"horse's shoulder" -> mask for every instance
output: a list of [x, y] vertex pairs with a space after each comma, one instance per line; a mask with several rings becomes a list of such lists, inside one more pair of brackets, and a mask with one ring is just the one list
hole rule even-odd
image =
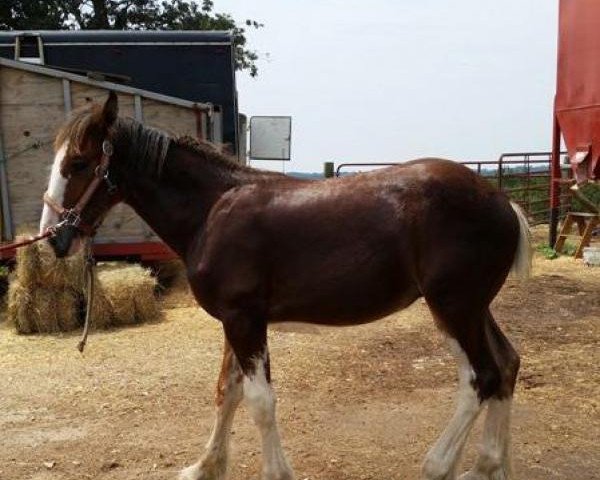
[[221, 195], [212, 207], [207, 219], [206, 226], [207, 231], [218, 229], [237, 230], [245, 226], [254, 222], [260, 210], [260, 206], [267, 202], [261, 200], [265, 195], [265, 190], [260, 185], [254, 184], [246, 184], [231, 188]]

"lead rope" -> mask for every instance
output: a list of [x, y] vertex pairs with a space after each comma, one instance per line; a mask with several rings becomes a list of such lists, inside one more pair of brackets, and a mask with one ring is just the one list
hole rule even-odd
[[83, 353], [85, 347], [87, 342], [92, 313], [95, 281], [94, 274], [94, 261], [89, 240], [86, 244], [86, 259], [85, 264], [86, 286], [86, 312], [82, 336], [77, 346], [80, 353]]

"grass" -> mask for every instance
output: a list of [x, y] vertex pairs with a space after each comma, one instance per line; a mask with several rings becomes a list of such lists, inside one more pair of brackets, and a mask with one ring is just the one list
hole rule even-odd
[[536, 251], [542, 255], [545, 259], [551, 260], [555, 259], [559, 257], [559, 255], [554, 248], [553, 248], [548, 245], [539, 245], [536, 247]]
[[536, 251], [542, 255], [545, 258], [549, 260], [553, 260], [562, 256], [573, 256], [575, 253], [577, 247], [569, 242], [566, 242], [563, 247], [563, 251], [561, 253], [557, 252], [554, 248], [546, 244], [540, 244], [535, 247]]

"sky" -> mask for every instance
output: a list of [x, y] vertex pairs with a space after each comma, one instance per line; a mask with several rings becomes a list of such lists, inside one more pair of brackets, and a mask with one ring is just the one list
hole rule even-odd
[[[265, 24], [263, 29], [248, 31], [248, 44], [260, 54], [258, 78], [251, 78], [247, 73], [237, 73], [240, 111], [249, 115], [292, 115], [292, 160], [285, 165], [285, 171], [322, 172], [324, 161], [343, 162], [397, 162], [425, 156], [436, 156], [459, 160], [495, 160], [502, 152], [549, 150], [551, 145], [552, 103], [555, 88], [558, 0], [505, 0], [498, 2], [475, 0], [302, 0], [215, 0], [215, 10], [229, 13], [239, 21], [251, 18]], [[282, 162], [254, 162], [253, 166], [282, 170]]]

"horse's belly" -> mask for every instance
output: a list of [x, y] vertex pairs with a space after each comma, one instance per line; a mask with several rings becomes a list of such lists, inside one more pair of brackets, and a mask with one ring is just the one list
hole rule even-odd
[[337, 262], [312, 263], [306, 260], [301, 268], [287, 270], [287, 278], [274, 279], [269, 300], [269, 322], [290, 321], [337, 325], [366, 323], [410, 305], [419, 295], [418, 289], [403, 267], [396, 261], [365, 259], [348, 259], [341, 264]]

